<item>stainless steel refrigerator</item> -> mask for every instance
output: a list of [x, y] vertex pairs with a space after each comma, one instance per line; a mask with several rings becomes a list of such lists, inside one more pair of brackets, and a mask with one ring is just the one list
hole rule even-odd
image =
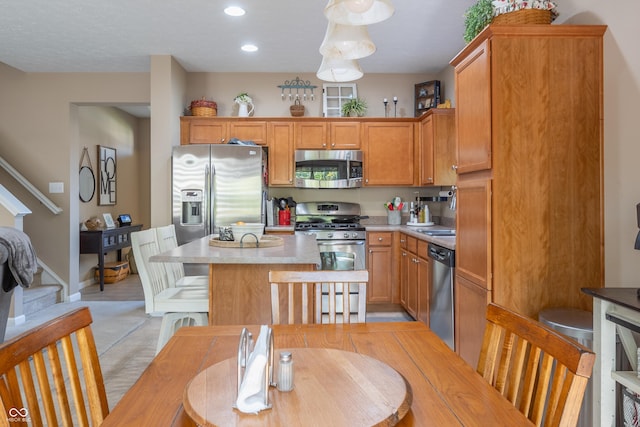
[[174, 146], [172, 157], [172, 214], [178, 244], [183, 244], [208, 235], [218, 232], [218, 227], [225, 226], [237, 221], [265, 223], [267, 164], [267, 151], [259, 146], [250, 146], [225, 144]]

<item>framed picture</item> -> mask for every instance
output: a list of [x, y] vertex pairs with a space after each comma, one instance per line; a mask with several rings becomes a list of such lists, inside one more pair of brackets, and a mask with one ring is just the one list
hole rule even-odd
[[98, 196], [98, 205], [116, 205], [116, 170], [116, 151], [115, 149], [103, 146], [98, 146], [99, 171], [98, 176], [98, 185], [99, 191]]
[[115, 223], [110, 213], [103, 213], [103, 217], [105, 222], [105, 226], [108, 228], [115, 228]]

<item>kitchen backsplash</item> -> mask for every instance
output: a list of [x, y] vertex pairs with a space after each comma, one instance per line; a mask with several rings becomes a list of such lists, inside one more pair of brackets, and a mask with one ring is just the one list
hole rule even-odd
[[[333, 190], [329, 189], [313, 189], [279, 188], [269, 187], [269, 198], [292, 197], [296, 202], [323, 201], [351, 202], [361, 204], [362, 216], [369, 216], [370, 218], [361, 222], [365, 224], [387, 224], [387, 211], [384, 204], [396, 196], [400, 197], [405, 204], [402, 214], [402, 223], [405, 224], [408, 220], [409, 214], [408, 207], [410, 201], [414, 201], [417, 196], [426, 197], [437, 197], [440, 191], [449, 190], [450, 187], [419, 188], [415, 187], [383, 187]], [[449, 209], [450, 202], [427, 202], [433, 221], [437, 224], [446, 226], [455, 227], [455, 212]]]

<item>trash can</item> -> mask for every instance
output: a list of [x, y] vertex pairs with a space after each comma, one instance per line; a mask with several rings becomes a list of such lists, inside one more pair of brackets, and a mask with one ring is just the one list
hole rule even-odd
[[[565, 335], [573, 339], [588, 348], [593, 350], [593, 316], [591, 312], [572, 308], [550, 308], [541, 311], [538, 316], [540, 322]], [[577, 427], [592, 427], [592, 407], [593, 403], [592, 388], [592, 379], [590, 378], [587, 385], [577, 425]]]

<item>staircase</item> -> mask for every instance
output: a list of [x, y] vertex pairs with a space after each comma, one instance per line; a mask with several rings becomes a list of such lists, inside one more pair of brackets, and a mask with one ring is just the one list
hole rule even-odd
[[29, 288], [23, 289], [23, 313], [27, 318], [40, 311], [50, 307], [62, 301], [61, 293], [63, 288], [61, 285], [43, 285], [41, 280], [42, 272], [42, 268], [39, 268], [37, 273], [34, 276], [33, 282]]

